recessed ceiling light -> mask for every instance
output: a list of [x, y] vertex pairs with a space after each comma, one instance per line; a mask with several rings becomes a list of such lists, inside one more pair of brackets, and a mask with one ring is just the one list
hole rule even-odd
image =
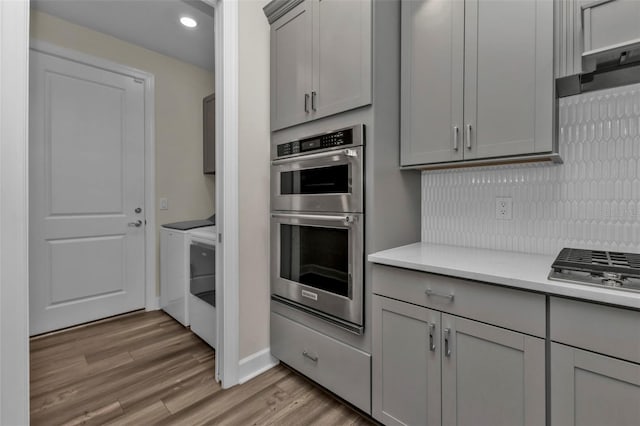
[[197, 21], [191, 17], [183, 16], [179, 18], [181, 19], [180, 20], [181, 24], [189, 28], [193, 28], [197, 26]]

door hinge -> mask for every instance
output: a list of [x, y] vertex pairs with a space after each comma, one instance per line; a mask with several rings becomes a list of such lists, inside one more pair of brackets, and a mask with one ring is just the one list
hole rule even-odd
[[220, 232], [218, 235], [218, 243], [222, 243], [222, 235]]

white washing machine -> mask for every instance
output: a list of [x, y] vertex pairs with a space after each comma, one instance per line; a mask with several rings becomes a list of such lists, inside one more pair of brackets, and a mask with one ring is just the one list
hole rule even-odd
[[215, 289], [216, 269], [216, 249], [217, 235], [215, 226], [210, 226], [189, 231], [191, 240], [189, 252], [190, 266], [190, 274], [188, 303], [189, 319], [192, 331], [211, 346], [216, 348], [216, 293]]

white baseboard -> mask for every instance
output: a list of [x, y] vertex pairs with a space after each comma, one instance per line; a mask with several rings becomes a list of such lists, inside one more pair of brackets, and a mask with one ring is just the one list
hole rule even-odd
[[152, 311], [159, 310], [160, 308], [160, 300], [159, 296], [154, 298], [150, 298], [146, 307], [145, 308], [146, 311]]
[[271, 355], [270, 348], [266, 348], [240, 360], [238, 370], [239, 384], [244, 383], [270, 369], [279, 364], [279, 361]]

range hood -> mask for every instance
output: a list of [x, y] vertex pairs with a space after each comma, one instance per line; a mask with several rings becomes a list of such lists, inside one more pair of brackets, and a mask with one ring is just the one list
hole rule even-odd
[[580, 16], [582, 39], [582, 73], [556, 79], [556, 96], [560, 98], [586, 92], [631, 84], [640, 83], [640, 0], [600, 0], [581, 6]]

